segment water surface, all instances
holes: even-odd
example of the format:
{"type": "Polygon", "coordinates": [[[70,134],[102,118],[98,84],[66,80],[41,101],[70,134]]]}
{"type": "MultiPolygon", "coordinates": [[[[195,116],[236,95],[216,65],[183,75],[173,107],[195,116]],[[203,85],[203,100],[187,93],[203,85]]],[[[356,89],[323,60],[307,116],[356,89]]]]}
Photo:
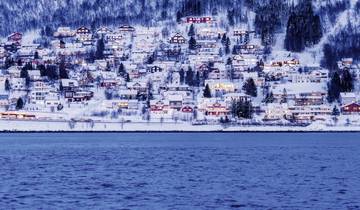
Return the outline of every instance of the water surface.
{"type": "Polygon", "coordinates": [[[180,134],[160,133],[149,134],[141,133],[111,134],[65,134],[0,134],[0,209],[307,209],[360,209],[360,134],[353,133],[341,134],[266,133],[222,134],[214,133],[196,134],[184,133],[180,134]]]}

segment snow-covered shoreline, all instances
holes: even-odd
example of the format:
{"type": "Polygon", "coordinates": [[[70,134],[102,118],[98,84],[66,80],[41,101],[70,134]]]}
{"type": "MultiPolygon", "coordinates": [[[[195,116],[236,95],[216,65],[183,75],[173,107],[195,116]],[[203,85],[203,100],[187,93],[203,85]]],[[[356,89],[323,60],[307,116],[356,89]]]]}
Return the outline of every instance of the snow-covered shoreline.
{"type": "Polygon", "coordinates": [[[324,125],[312,125],[304,127],[300,126],[233,126],[211,125],[198,125],[194,126],[189,123],[184,123],[180,122],[176,123],[161,123],[133,122],[129,123],[113,122],[98,122],[94,123],[84,122],[76,122],[72,127],[68,121],[31,121],[9,120],[0,120],[0,132],[360,132],[360,126],[331,126],[331,127],[324,125]]]}

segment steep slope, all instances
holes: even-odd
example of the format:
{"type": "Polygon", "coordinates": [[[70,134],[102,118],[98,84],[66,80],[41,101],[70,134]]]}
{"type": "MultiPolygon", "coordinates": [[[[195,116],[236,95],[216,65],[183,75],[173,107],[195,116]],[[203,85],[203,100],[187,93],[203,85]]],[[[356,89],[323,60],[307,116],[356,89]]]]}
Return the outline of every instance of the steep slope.
{"type": "MultiPolygon", "coordinates": [[[[334,48],[340,48],[350,42],[356,42],[356,36],[352,37],[351,36],[352,33],[357,34],[359,33],[360,23],[360,18],[359,9],[360,3],[355,0],[351,0],[349,3],[349,7],[344,10],[337,15],[335,20],[333,24],[325,24],[325,31],[324,35],[318,44],[312,47],[307,49],[306,52],[316,56],[318,58],[324,58],[324,47],[326,46],[327,50],[338,51],[334,48]],[[345,41],[344,38],[339,38],[341,35],[341,33],[345,33],[347,37],[345,41]],[[338,46],[337,42],[343,42],[342,46],[338,46]]],[[[356,59],[356,54],[343,52],[343,56],[341,55],[331,55],[331,57],[334,56],[333,58],[326,58],[330,55],[325,56],[325,60],[323,60],[323,65],[331,69],[335,68],[336,62],[337,60],[347,56],[354,57],[352,58],[356,59]],[[332,59],[331,63],[326,63],[326,59],[332,59]]],[[[356,43],[352,43],[352,45],[356,45],[356,43]]]]}
{"type": "Polygon", "coordinates": [[[164,19],[175,19],[176,12],[184,7],[185,3],[190,2],[187,7],[196,7],[190,3],[194,2],[200,13],[209,13],[214,8],[218,6],[219,10],[232,7],[237,4],[242,6],[243,0],[232,1],[228,0],[223,1],[219,0],[204,1],[196,0],[192,1],[184,0],[174,1],[176,0],[124,0],[120,1],[116,0],[34,0],[30,1],[26,0],[0,0],[0,34],[3,35],[15,31],[23,31],[32,28],[41,27],[47,25],[53,26],[66,25],[76,26],[83,25],[118,24],[124,22],[137,22],[145,24],[154,24],[158,21],[164,19]]]}
{"type": "Polygon", "coordinates": [[[14,31],[23,31],[46,26],[46,25],[55,27],[62,25],[68,25],[73,26],[86,25],[91,26],[119,24],[129,22],[134,23],[149,24],[153,25],[162,20],[175,20],[179,10],[183,16],[220,13],[232,12],[236,23],[243,20],[242,17],[246,16],[247,8],[254,10],[262,5],[278,2],[288,3],[288,5],[296,4],[297,0],[201,0],[107,0],[34,0],[30,1],[26,0],[0,0],[0,35],[5,35],[14,31]]]}

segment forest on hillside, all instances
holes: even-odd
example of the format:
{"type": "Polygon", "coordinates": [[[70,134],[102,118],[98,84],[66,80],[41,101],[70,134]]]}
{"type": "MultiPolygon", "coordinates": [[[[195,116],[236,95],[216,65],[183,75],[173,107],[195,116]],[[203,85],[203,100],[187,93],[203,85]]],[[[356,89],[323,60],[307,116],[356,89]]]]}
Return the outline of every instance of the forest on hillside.
{"type": "MultiPolygon", "coordinates": [[[[254,24],[256,33],[261,37],[263,45],[272,47],[277,33],[281,32],[286,33],[284,48],[294,52],[301,52],[306,48],[316,45],[324,36],[329,35],[329,40],[324,46],[324,56],[323,65],[330,68],[334,68],[334,61],[344,56],[358,58],[360,54],[357,50],[359,45],[359,24],[352,24],[350,20],[346,27],[331,34],[327,34],[329,28],[336,24],[338,15],[350,8],[350,0],[329,0],[325,1],[317,0],[217,0],[128,0],[121,1],[113,0],[0,0],[0,36],[5,36],[15,31],[25,32],[34,29],[46,29],[47,34],[51,34],[54,29],[60,26],[68,26],[75,27],[84,25],[94,29],[102,25],[141,24],[147,26],[163,26],[172,25],[183,17],[187,16],[208,15],[225,17],[225,27],[236,27],[239,23],[254,24]],[[250,13],[255,14],[255,18],[249,18],[250,13]]],[[[359,1],[356,8],[360,7],[359,1]]]]}

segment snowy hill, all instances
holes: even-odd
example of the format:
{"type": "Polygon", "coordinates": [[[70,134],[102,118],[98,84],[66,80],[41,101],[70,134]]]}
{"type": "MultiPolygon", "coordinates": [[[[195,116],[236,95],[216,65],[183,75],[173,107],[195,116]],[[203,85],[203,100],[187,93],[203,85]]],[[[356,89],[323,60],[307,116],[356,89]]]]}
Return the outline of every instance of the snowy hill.
{"type": "MultiPolygon", "coordinates": [[[[2,0],[0,3],[0,34],[5,35],[14,31],[22,31],[26,30],[30,27],[39,27],[47,25],[55,26],[64,25],[71,25],[73,26],[86,25],[115,24],[127,22],[141,22],[145,24],[153,24],[159,20],[174,19],[176,12],[182,9],[187,2],[189,7],[192,7],[200,13],[210,13],[213,8],[223,9],[232,8],[236,5],[242,6],[244,1],[240,0],[233,1],[229,0],[221,1],[223,0],[202,1],[198,0],[194,1],[180,0],[181,1],[167,0],[125,0],[121,1],[115,0],[35,0],[31,1],[23,0],[2,0]],[[201,8],[194,8],[199,6],[201,8]]],[[[196,13],[194,10],[188,12],[196,13]]]]}
{"type": "Polygon", "coordinates": [[[246,16],[247,6],[254,10],[261,5],[274,4],[277,2],[282,2],[290,6],[296,4],[298,0],[289,0],[285,1],[273,0],[213,0],[209,1],[201,0],[127,0],[120,1],[116,0],[35,0],[31,1],[23,0],[2,0],[0,3],[0,35],[6,35],[14,31],[24,31],[33,28],[43,27],[47,25],[52,26],[69,25],[73,26],[86,25],[117,24],[125,22],[140,22],[146,24],[154,24],[160,20],[175,20],[176,13],[182,10],[188,15],[210,14],[216,12],[225,13],[229,10],[233,10],[235,17],[246,16]]]}
{"type": "Polygon", "coordinates": [[[283,43],[275,43],[275,40],[281,41],[278,36],[283,37],[286,30],[289,17],[299,3],[306,1],[311,1],[314,9],[314,13],[320,17],[323,35],[319,42],[312,46],[308,46],[304,52],[312,55],[316,54],[318,58],[322,57],[324,45],[327,43],[350,23],[357,29],[359,25],[359,13],[357,0],[243,0],[181,0],[177,1],[173,0],[125,0],[121,1],[115,0],[35,0],[31,1],[23,0],[2,0],[0,3],[0,36],[5,36],[15,31],[24,32],[47,27],[53,30],[60,26],[69,26],[76,27],[84,25],[93,28],[103,25],[118,25],[126,23],[133,24],[139,24],[147,26],[161,25],[174,25],[177,18],[192,15],[216,15],[222,20],[220,24],[235,27],[242,25],[247,25],[252,27],[254,24],[258,34],[267,38],[269,33],[274,36],[273,41],[264,40],[262,41],[277,48],[283,47],[283,43]]]}

